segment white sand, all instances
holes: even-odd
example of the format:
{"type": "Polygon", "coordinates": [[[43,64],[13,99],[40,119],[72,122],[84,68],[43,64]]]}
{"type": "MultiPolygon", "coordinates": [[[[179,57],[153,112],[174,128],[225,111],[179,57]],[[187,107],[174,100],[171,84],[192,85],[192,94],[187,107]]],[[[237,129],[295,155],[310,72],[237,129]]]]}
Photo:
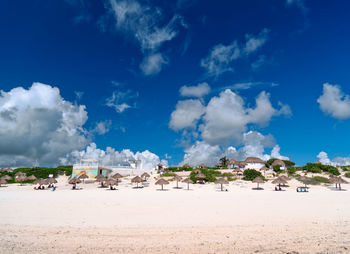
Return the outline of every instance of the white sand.
{"type": "MultiPolygon", "coordinates": [[[[262,191],[251,190],[256,184],[237,181],[227,186],[229,192],[220,192],[215,184],[197,185],[190,185],[190,191],[185,190],[186,184],[179,183],[185,189],[173,189],[175,182],[165,187],[167,191],[159,191],[152,178],[150,186],[142,189],[134,189],[125,179],[115,191],[99,188],[97,184],[81,184],[82,190],[71,191],[65,180],[60,182],[56,191],[34,191],[32,186],[11,185],[0,189],[0,238],[5,245],[0,245],[0,253],[46,253],[50,249],[50,253],[91,253],[130,253],[145,252],[145,247],[149,248],[149,253],[200,253],[231,253],[249,253],[257,251],[261,253],[286,253],[291,250],[301,253],[350,253],[350,191],[334,191],[332,187],[312,186],[309,193],[297,193],[294,188],[301,184],[294,180],[290,182],[291,187],[282,192],[275,192],[273,184],[265,183],[262,191]]],[[[344,184],[343,188],[350,190],[350,186],[344,184]]]]}

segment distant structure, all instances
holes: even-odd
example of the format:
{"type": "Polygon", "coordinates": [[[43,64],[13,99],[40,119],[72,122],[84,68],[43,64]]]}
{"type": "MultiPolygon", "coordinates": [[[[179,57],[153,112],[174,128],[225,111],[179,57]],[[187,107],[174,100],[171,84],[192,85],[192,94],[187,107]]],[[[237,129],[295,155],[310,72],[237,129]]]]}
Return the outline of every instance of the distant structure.
{"type": "Polygon", "coordinates": [[[129,160],[121,164],[113,165],[104,165],[95,159],[83,159],[78,163],[73,165],[72,177],[78,176],[84,174],[86,174],[92,181],[96,176],[101,174],[107,177],[112,174],[119,173],[123,175],[131,175],[138,174],[142,173],[142,164],[141,160],[129,160]]]}
{"type": "Polygon", "coordinates": [[[260,170],[264,165],[265,167],[265,161],[261,160],[260,158],[254,157],[247,157],[245,161],[244,161],[246,164],[245,169],[251,169],[260,170]]]}
{"type": "Polygon", "coordinates": [[[282,170],[285,170],[286,169],[286,165],[285,164],[282,160],[278,159],[276,161],[275,159],[271,165],[273,169],[274,166],[280,166],[281,171],[282,170]]]}

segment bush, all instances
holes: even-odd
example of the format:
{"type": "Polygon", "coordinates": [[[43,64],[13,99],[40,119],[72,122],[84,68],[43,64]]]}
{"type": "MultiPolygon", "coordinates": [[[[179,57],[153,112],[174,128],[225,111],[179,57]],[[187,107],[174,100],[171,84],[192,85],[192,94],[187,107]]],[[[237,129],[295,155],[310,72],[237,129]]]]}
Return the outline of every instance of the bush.
{"type": "Polygon", "coordinates": [[[332,175],[340,175],[340,174],[339,170],[335,167],[327,165],[316,164],[312,163],[308,163],[302,168],[308,172],[315,173],[319,173],[326,172],[332,175]]]}
{"type": "Polygon", "coordinates": [[[273,170],[277,173],[281,171],[281,168],[280,170],[281,166],[279,165],[275,165],[274,167],[273,165],[273,170]]]}
{"type": "Polygon", "coordinates": [[[350,171],[350,166],[341,166],[341,169],[344,171],[350,171]]]}
{"type": "Polygon", "coordinates": [[[176,174],[171,172],[166,172],[162,174],[162,176],[167,177],[176,176],[176,174]]]}
{"type": "Polygon", "coordinates": [[[243,172],[243,180],[250,181],[251,181],[257,177],[259,176],[264,179],[264,178],[261,173],[262,172],[257,171],[253,169],[248,169],[243,172]]]}
{"type": "Polygon", "coordinates": [[[350,178],[350,172],[346,172],[345,175],[345,177],[350,178]]]}
{"type": "Polygon", "coordinates": [[[303,169],[299,167],[289,167],[287,170],[289,175],[290,173],[291,175],[297,173],[295,172],[300,171],[303,169]]]}
{"type": "MultiPolygon", "coordinates": [[[[204,175],[205,176],[204,180],[207,182],[215,182],[217,177],[221,176],[221,173],[219,171],[211,169],[205,168],[204,169],[200,169],[200,170],[204,175]]],[[[190,179],[195,183],[198,181],[198,178],[196,178],[196,175],[194,171],[192,171],[190,175],[190,179]]]]}
{"type": "Polygon", "coordinates": [[[319,176],[315,176],[311,178],[313,179],[311,180],[313,180],[319,183],[329,183],[329,179],[325,177],[319,176]]]}

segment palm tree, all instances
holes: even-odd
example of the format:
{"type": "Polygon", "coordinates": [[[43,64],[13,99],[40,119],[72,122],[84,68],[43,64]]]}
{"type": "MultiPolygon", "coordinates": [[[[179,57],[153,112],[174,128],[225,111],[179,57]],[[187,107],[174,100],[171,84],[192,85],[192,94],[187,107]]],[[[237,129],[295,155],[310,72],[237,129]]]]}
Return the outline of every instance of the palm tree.
{"type": "Polygon", "coordinates": [[[228,160],[226,156],[223,157],[219,159],[221,160],[219,160],[224,168],[225,166],[226,168],[228,161],[228,160]]]}

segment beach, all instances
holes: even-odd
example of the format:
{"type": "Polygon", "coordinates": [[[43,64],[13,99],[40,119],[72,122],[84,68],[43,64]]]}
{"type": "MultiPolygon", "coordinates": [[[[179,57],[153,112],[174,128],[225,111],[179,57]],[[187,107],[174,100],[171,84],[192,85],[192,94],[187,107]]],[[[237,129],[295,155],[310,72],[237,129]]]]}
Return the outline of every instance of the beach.
{"type": "MultiPolygon", "coordinates": [[[[149,186],[138,189],[133,188],[129,181],[124,179],[115,191],[104,188],[98,188],[98,184],[79,184],[84,189],[72,191],[65,178],[60,177],[56,191],[44,190],[34,191],[32,185],[21,186],[14,184],[0,188],[0,253],[170,253],[350,253],[350,198],[349,191],[335,191],[333,186],[312,186],[309,193],[297,193],[295,189],[302,184],[294,180],[290,181],[288,188],[280,192],[274,191],[274,185],[268,183],[262,184],[263,190],[252,190],[257,185],[250,182],[235,181],[225,186],[229,191],[219,192],[219,186],[212,184],[198,185],[190,185],[190,190],[186,190],[187,184],[180,183],[181,189],[174,189],[174,182],[164,186],[166,190],[160,192],[160,186],[153,185],[155,180],[151,177],[149,186]]],[[[350,189],[350,185],[344,185],[343,189],[350,189]]]]}

